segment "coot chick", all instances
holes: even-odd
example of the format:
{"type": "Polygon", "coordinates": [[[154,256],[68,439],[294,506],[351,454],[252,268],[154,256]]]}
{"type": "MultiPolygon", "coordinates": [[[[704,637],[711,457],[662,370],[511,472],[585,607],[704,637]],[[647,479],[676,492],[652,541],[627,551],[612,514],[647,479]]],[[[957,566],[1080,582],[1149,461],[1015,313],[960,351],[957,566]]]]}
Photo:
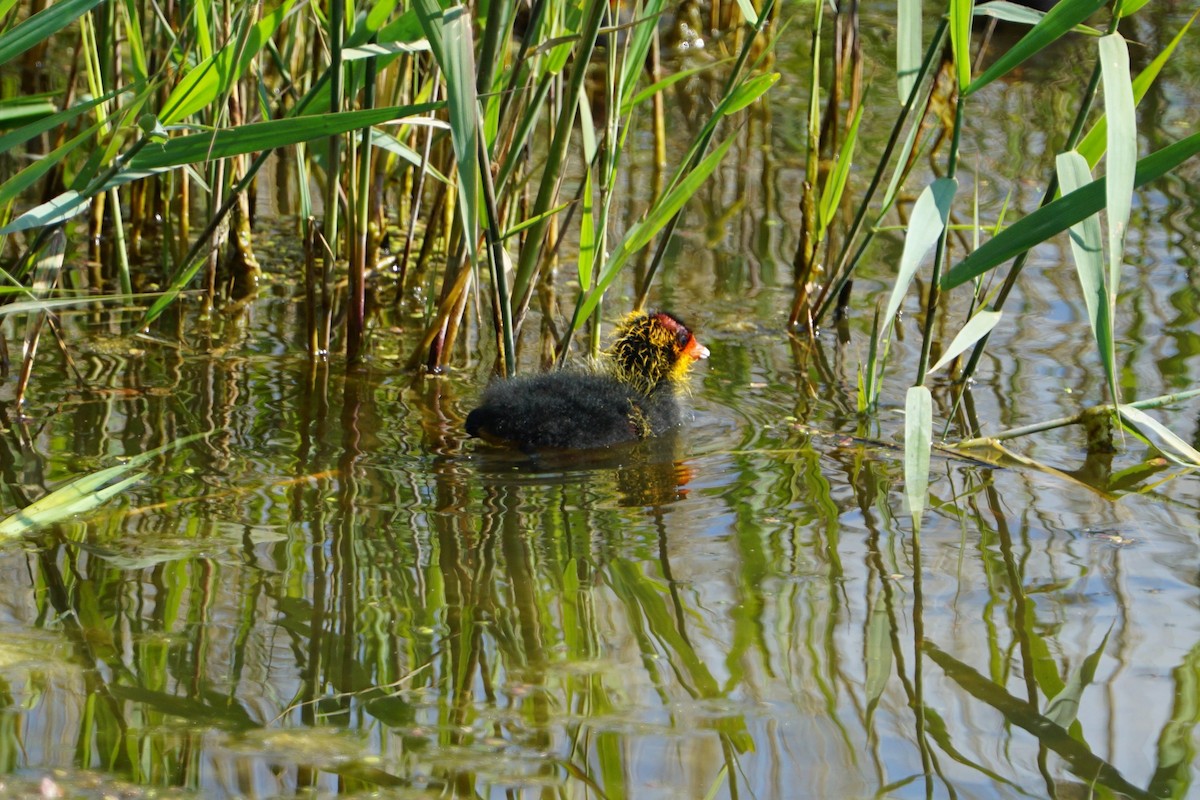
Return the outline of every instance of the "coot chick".
{"type": "Polygon", "coordinates": [[[556,371],[492,382],[485,391],[479,406],[467,415],[466,432],[492,443],[516,446],[523,450],[601,448],[657,436],[677,426],[682,419],[679,398],[690,364],[709,355],[683,322],[666,312],[633,312],[618,326],[615,340],[598,367],[590,371],[556,371]]]}

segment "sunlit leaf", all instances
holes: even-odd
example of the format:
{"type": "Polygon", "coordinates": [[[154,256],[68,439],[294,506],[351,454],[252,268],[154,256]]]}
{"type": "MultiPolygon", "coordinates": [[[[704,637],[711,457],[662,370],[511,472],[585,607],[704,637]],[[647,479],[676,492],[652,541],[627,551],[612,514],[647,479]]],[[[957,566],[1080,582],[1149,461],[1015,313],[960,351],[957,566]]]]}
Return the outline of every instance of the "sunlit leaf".
{"type": "Polygon", "coordinates": [[[976,313],[963,327],[956,336],[937,363],[930,368],[927,374],[933,373],[948,364],[967,349],[971,347],[990,332],[1000,320],[1002,315],[1002,311],[992,311],[984,309],[976,313]]]}
{"type": "Polygon", "coordinates": [[[1062,37],[1105,5],[1107,0],[1060,0],[1023,38],[1010,48],[964,90],[966,96],[973,94],[1014,69],[1026,60],[1062,37]]]}
{"type": "Polygon", "coordinates": [[[617,276],[627,260],[634,254],[650,243],[657,234],[695,193],[720,163],[736,138],[734,133],[721,143],[682,180],[653,206],[645,218],[630,228],[620,246],[605,266],[595,288],[588,293],[575,318],[580,325],[590,316],[607,288],[617,276]]]}
{"type": "Polygon", "coordinates": [[[175,85],[158,115],[164,125],[171,125],[210,106],[217,98],[225,96],[244,73],[287,16],[295,0],[286,0],[266,14],[246,32],[244,41],[230,42],[196,65],[175,85]]]}
{"type": "Polygon", "coordinates": [[[896,55],[898,99],[901,105],[906,103],[911,93],[923,59],[921,35],[922,31],[922,4],[920,0],[898,0],[897,5],[896,55]]]}
{"type": "MultiPolygon", "coordinates": [[[[1191,26],[1200,14],[1199,10],[1192,15],[1166,47],[1147,65],[1133,82],[1133,88],[1135,104],[1139,104],[1191,26]]],[[[1104,151],[1107,134],[1107,120],[1102,115],[1076,148],[1088,161],[1089,166],[1095,167],[1104,151]]]]}
{"type": "Polygon", "coordinates": [[[479,114],[475,83],[476,75],[473,38],[470,15],[463,6],[455,6],[443,12],[441,21],[444,47],[444,62],[442,66],[445,75],[451,132],[457,164],[457,178],[461,198],[457,204],[466,233],[463,241],[473,258],[476,247],[480,201],[478,164],[479,114]]]}
{"type": "MultiPolygon", "coordinates": [[[[1111,304],[1104,274],[1101,229],[1098,214],[1092,214],[1071,227],[1069,232],[1072,252],[1090,323],[1105,370],[1111,392],[1115,391],[1115,353],[1110,312],[1111,304]]],[[[1085,159],[1076,151],[1059,154],[1056,161],[1060,185],[1064,192],[1069,193],[1091,182],[1092,178],[1085,159]]]]}
{"type": "Polygon", "coordinates": [[[971,67],[972,61],[970,49],[973,0],[950,0],[950,31],[952,51],[959,90],[966,94],[970,94],[966,90],[971,81],[971,67]]]}
{"type": "Polygon", "coordinates": [[[820,237],[828,227],[840,203],[850,173],[859,127],[864,112],[861,104],[856,112],[850,127],[847,131],[836,163],[826,179],[818,206],[819,225],[820,237]]]}
{"type": "Polygon", "coordinates": [[[1124,39],[1118,33],[1099,39],[1099,46],[1106,117],[1108,123],[1106,169],[1106,218],[1108,227],[1109,267],[1108,291],[1111,304],[1119,293],[1120,272],[1124,254],[1124,245],[1131,209],[1137,161],[1137,138],[1135,108],[1130,76],[1128,50],[1124,39]]]}
{"type": "MultiPolygon", "coordinates": [[[[971,280],[1027,250],[1043,242],[1103,208],[1105,200],[1106,179],[1101,178],[1044,206],[1013,224],[963,259],[943,276],[941,283],[943,289],[949,289],[971,280]]],[[[1135,187],[1139,187],[1162,176],[1200,151],[1200,131],[1139,160],[1135,176],[1135,187]]]]}
{"type": "Polygon", "coordinates": [[[1200,467],[1200,452],[1155,419],[1131,404],[1118,404],[1118,411],[1123,420],[1151,438],[1155,438],[1161,443],[1159,447],[1163,455],[1186,466],[1200,467]]]}
{"type": "MultiPolygon", "coordinates": [[[[982,16],[991,17],[1002,21],[1033,26],[1040,22],[1045,17],[1046,12],[1007,0],[992,0],[975,7],[974,14],[978,17],[982,16]]],[[[1073,32],[1094,36],[1102,36],[1102,32],[1092,27],[1080,24],[1072,28],[1073,32]]]]}
{"type": "Polygon", "coordinates": [[[947,222],[957,186],[956,179],[941,178],[936,180],[923,191],[913,208],[907,229],[899,267],[883,319],[884,323],[885,339],[907,291],[921,263],[937,242],[947,222]]]}

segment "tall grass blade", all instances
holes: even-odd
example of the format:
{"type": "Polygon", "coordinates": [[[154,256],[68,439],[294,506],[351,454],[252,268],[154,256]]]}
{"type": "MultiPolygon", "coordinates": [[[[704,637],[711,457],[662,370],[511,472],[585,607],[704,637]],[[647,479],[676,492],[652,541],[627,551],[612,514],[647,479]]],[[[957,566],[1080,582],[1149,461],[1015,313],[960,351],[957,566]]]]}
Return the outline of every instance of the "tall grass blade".
{"type": "Polygon", "coordinates": [[[447,99],[452,139],[457,165],[457,174],[460,197],[457,207],[462,220],[465,246],[473,263],[476,259],[480,196],[477,140],[479,136],[474,49],[470,16],[463,6],[455,6],[443,12],[441,20],[444,49],[442,66],[447,88],[447,99]]]}
{"type": "MultiPolygon", "coordinates": [[[[1101,226],[1098,214],[1092,214],[1070,228],[1070,243],[1089,319],[1111,392],[1115,387],[1115,353],[1110,311],[1110,287],[1106,283],[1105,277],[1101,226]]],[[[1075,150],[1057,156],[1057,172],[1063,191],[1069,193],[1090,183],[1092,178],[1085,158],[1075,150]]]]}
{"type": "MultiPolygon", "coordinates": [[[[1120,34],[1112,34],[1099,40],[1105,110],[1108,122],[1106,168],[1106,214],[1108,229],[1109,280],[1108,284],[1110,308],[1114,311],[1124,253],[1124,243],[1130,217],[1137,159],[1137,138],[1135,109],[1126,42],[1120,34]]],[[[1120,402],[1115,395],[1112,401],[1120,402]]]]}
{"type": "Polygon", "coordinates": [[[907,229],[899,267],[883,318],[884,324],[883,338],[887,338],[888,334],[905,295],[921,263],[937,243],[947,222],[955,193],[958,185],[956,179],[940,178],[925,188],[914,206],[907,229]]]}
{"type": "MultiPolygon", "coordinates": [[[[1042,207],[1018,221],[960,261],[942,277],[942,289],[949,289],[971,280],[1063,231],[1104,207],[1107,178],[1101,178],[1042,207]]],[[[1200,152],[1200,131],[1138,160],[1134,183],[1135,189],[1160,177],[1200,152]]]]}
{"type": "Polygon", "coordinates": [[[998,323],[1002,316],[1002,311],[992,311],[984,309],[976,313],[962,328],[947,348],[938,362],[931,367],[926,374],[932,374],[948,364],[989,333],[998,323]]]}
{"type": "Polygon", "coordinates": [[[81,16],[102,3],[104,0],[62,0],[32,15],[28,18],[0,36],[0,65],[7,63],[39,43],[48,40],[57,32],[68,26],[81,16]]]}
{"type": "Polygon", "coordinates": [[[860,124],[863,113],[864,105],[859,105],[850,127],[846,133],[836,164],[826,180],[818,206],[819,226],[819,236],[823,238],[824,233],[828,228],[836,211],[839,207],[850,172],[860,124]]]}
{"type": "Polygon", "coordinates": [[[586,293],[573,321],[573,327],[577,330],[596,308],[608,286],[613,282],[628,259],[651,242],[658,233],[675,215],[694,194],[720,163],[736,138],[736,133],[727,138],[666,194],[659,199],[643,219],[629,229],[613,257],[607,263],[594,288],[586,293]]]}
{"type": "Polygon", "coordinates": [[[972,61],[970,52],[973,0],[950,0],[950,36],[956,76],[959,90],[965,94],[968,86],[971,82],[971,65],[972,61]]]}
{"type": "Polygon", "coordinates": [[[920,70],[923,54],[921,39],[922,25],[922,0],[897,0],[897,32],[896,53],[898,98],[901,106],[907,102],[920,70]]]}
{"type": "Polygon", "coordinates": [[[964,95],[969,96],[1010,72],[1026,60],[1056,41],[1105,5],[1107,0],[1061,0],[1024,37],[1008,50],[977,78],[964,89],[964,95]]]}
{"type": "Polygon", "coordinates": [[[916,526],[925,508],[928,490],[929,471],[932,441],[932,398],[927,386],[911,386],[906,394],[905,415],[905,438],[904,459],[905,491],[910,510],[916,526]]]}

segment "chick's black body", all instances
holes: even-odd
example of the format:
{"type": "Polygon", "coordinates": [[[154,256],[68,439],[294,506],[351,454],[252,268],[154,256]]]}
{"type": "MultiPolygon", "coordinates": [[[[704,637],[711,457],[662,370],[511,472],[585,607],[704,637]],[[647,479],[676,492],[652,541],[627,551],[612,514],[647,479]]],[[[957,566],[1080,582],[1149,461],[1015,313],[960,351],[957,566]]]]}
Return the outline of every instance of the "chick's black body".
{"type": "Polygon", "coordinates": [[[607,447],[659,435],[678,425],[681,417],[678,403],[669,385],[645,395],[609,375],[561,371],[494,382],[486,389],[479,406],[468,415],[465,426],[468,433],[491,441],[517,444],[526,449],[578,449],[607,447]]]}
{"type": "Polygon", "coordinates": [[[517,446],[525,450],[601,448],[658,436],[679,425],[681,416],[678,394],[690,364],[709,355],[684,324],[666,312],[648,314],[639,312],[627,316],[617,329],[617,338],[596,371],[558,371],[494,382],[485,390],[479,406],[466,417],[467,432],[493,443],[517,446]]]}

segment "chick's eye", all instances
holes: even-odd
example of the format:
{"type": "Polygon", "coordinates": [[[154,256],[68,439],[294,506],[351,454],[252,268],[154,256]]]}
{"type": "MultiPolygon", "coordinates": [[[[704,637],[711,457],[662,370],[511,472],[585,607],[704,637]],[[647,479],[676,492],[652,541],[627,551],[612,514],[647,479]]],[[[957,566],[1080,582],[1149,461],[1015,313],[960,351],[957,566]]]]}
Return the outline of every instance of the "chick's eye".
{"type": "Polygon", "coordinates": [[[691,334],[685,330],[681,330],[677,332],[676,336],[678,344],[682,347],[687,345],[691,338],[691,334]]]}

